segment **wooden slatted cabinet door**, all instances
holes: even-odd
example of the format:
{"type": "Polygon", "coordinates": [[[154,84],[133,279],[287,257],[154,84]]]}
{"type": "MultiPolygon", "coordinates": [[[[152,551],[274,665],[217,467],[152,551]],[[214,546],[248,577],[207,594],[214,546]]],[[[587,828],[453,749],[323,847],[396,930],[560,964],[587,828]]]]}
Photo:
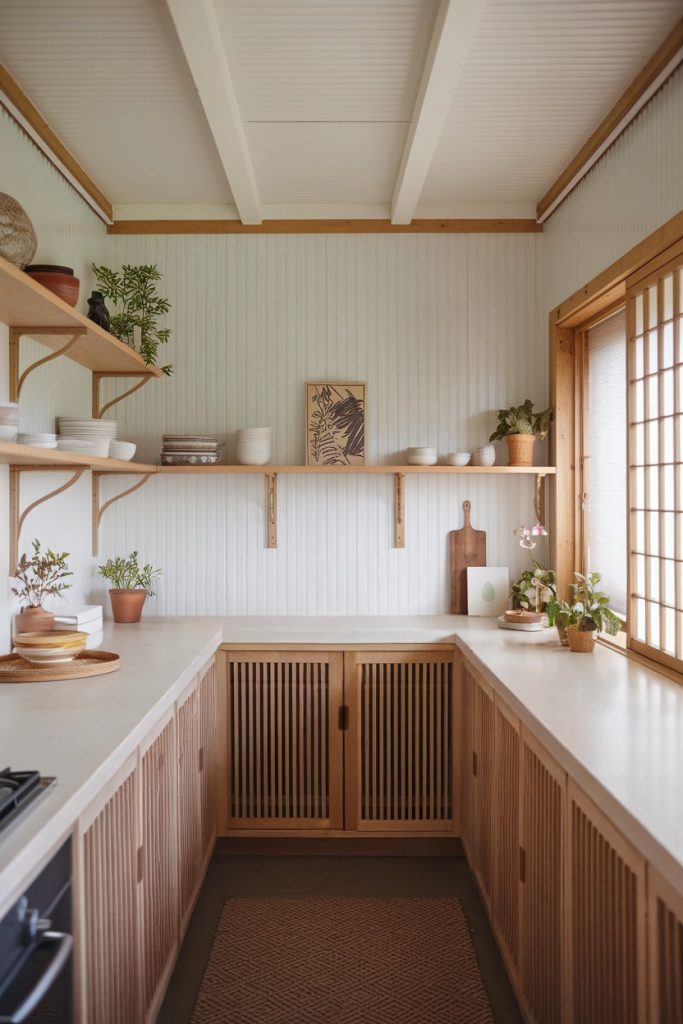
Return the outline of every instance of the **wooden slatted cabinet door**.
{"type": "Polygon", "coordinates": [[[476,731],[475,710],[475,689],[477,685],[474,677],[465,662],[461,669],[461,742],[460,759],[461,763],[460,774],[461,840],[469,863],[472,864],[478,835],[479,806],[477,794],[475,735],[476,731]]]}
{"type": "Polygon", "coordinates": [[[203,863],[207,864],[212,852],[216,837],[217,827],[218,790],[219,780],[218,699],[217,672],[215,660],[213,658],[200,673],[199,685],[200,695],[200,774],[201,794],[202,848],[203,863]]]}
{"type": "Polygon", "coordinates": [[[519,953],[521,993],[529,1021],[539,1024],[567,1024],[572,1019],[568,1012],[565,976],[566,941],[563,886],[565,865],[566,819],[566,774],[523,726],[520,771],[519,953]]]}
{"type": "Polygon", "coordinates": [[[455,677],[454,654],[451,648],[444,650],[386,651],[353,652],[345,655],[345,700],[349,708],[349,728],[346,734],[346,826],[347,830],[438,834],[453,833],[455,828],[455,677]]]}
{"type": "Polygon", "coordinates": [[[140,749],[141,821],[142,863],[141,868],[140,941],[143,1020],[155,1020],[174,960],[179,938],[178,904],[177,821],[176,725],[174,711],[172,707],[140,749]]]}
{"type": "Polygon", "coordinates": [[[570,949],[572,983],[570,993],[572,1018],[585,1024],[602,1024],[606,1021],[617,1021],[621,1024],[643,1024],[647,1019],[645,862],[584,793],[570,779],[569,794],[568,933],[571,938],[570,949]]]}
{"type": "Polygon", "coordinates": [[[491,915],[498,940],[511,972],[515,973],[518,963],[519,927],[519,805],[520,789],[520,721],[496,695],[494,713],[493,820],[493,844],[491,904],[491,915]]]}
{"type": "Polygon", "coordinates": [[[335,652],[317,651],[301,652],[228,652],[227,677],[228,753],[228,811],[227,832],[250,830],[277,832],[293,830],[329,831],[343,828],[343,738],[341,716],[343,688],[343,655],[335,652]]]}
{"type": "Polygon", "coordinates": [[[492,879],[493,845],[493,819],[494,815],[493,798],[494,774],[494,700],[491,688],[480,675],[474,672],[475,750],[475,765],[477,780],[477,791],[476,796],[478,804],[477,830],[473,847],[472,866],[479,883],[481,894],[485,901],[490,907],[492,879]]]}
{"type": "Polygon", "coordinates": [[[138,1024],[141,1020],[138,925],[138,892],[139,804],[137,758],[136,754],[130,758],[97,800],[84,814],[79,821],[75,854],[77,954],[76,971],[76,990],[77,1018],[81,1024],[138,1024]]]}
{"type": "Polygon", "coordinates": [[[648,864],[648,960],[649,968],[650,1024],[683,1024],[683,896],[648,864]]]}
{"type": "Polygon", "coordinates": [[[200,744],[200,693],[196,679],[179,700],[176,713],[177,733],[178,836],[178,884],[180,931],[184,931],[185,925],[192,908],[202,875],[202,848],[200,766],[199,754],[200,744]]]}

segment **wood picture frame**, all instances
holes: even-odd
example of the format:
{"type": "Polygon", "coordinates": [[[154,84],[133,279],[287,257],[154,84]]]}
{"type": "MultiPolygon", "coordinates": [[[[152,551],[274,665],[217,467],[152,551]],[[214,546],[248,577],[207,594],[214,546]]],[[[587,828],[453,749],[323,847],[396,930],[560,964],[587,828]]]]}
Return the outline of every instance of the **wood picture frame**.
{"type": "Polygon", "coordinates": [[[321,382],[305,382],[305,445],[307,466],[326,465],[365,465],[366,417],[366,384],[361,382],[346,382],[325,381],[321,382]]]}

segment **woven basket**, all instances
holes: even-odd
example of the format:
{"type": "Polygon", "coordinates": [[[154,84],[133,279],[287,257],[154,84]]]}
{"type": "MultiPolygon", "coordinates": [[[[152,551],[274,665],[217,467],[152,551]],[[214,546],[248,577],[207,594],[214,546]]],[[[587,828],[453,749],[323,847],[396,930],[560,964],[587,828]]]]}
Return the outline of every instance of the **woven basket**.
{"type": "Polygon", "coordinates": [[[532,434],[507,434],[506,439],[508,450],[508,463],[512,466],[529,466],[533,465],[533,459],[535,436],[532,434]]]}
{"type": "Polygon", "coordinates": [[[594,649],[596,641],[596,636],[594,632],[586,630],[579,630],[578,625],[571,625],[567,627],[567,638],[571,651],[578,653],[591,653],[594,649]]]}

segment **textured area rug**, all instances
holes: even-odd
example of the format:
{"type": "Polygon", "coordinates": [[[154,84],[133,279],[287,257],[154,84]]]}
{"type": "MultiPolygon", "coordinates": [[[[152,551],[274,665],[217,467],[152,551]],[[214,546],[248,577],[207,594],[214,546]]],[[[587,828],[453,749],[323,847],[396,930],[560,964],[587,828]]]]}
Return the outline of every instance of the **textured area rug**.
{"type": "Polygon", "coordinates": [[[192,1024],[404,1024],[493,1024],[494,1020],[483,985],[468,927],[460,903],[455,897],[373,898],[228,898],[222,912],[192,1018],[192,1024]]]}

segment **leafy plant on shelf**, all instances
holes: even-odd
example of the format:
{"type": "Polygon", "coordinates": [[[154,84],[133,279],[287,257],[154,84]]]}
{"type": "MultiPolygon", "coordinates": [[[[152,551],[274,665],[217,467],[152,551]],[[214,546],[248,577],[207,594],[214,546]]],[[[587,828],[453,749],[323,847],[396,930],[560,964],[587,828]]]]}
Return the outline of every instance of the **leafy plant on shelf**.
{"type": "Polygon", "coordinates": [[[577,623],[578,630],[592,632],[605,632],[609,635],[614,636],[619,632],[622,624],[621,620],[609,607],[609,596],[598,589],[601,578],[600,574],[596,572],[584,574],[574,572],[576,582],[572,585],[573,605],[578,614],[577,623]]]}
{"type": "Polygon", "coordinates": [[[19,587],[12,587],[12,593],[20,599],[22,609],[42,607],[44,599],[51,596],[63,596],[63,591],[71,587],[65,580],[74,574],[69,571],[67,560],[69,552],[57,553],[48,548],[42,553],[40,540],[34,539],[32,543],[33,554],[30,558],[23,552],[13,574],[18,583],[19,587]]]}
{"type": "Polygon", "coordinates": [[[149,563],[140,566],[137,551],[133,551],[128,558],[118,557],[114,559],[109,559],[105,564],[98,567],[99,574],[111,584],[112,588],[122,590],[129,590],[144,589],[149,597],[155,596],[153,588],[155,581],[159,579],[162,574],[162,570],[154,567],[149,563]]]}
{"type": "Polygon", "coordinates": [[[517,407],[512,406],[508,409],[497,410],[499,422],[495,431],[490,435],[489,442],[500,440],[511,434],[522,434],[533,435],[542,440],[546,435],[553,416],[551,408],[538,412],[534,412],[532,400],[526,399],[524,403],[517,407]]]}
{"type": "MultiPolygon", "coordinates": [[[[135,330],[140,330],[140,354],[147,365],[156,365],[160,345],[167,343],[171,335],[170,329],[159,326],[159,319],[171,310],[171,303],[157,293],[156,282],[163,278],[156,265],[124,265],[119,272],[106,267],[91,264],[103,296],[116,305],[117,309],[111,316],[111,333],[135,349],[135,330]]],[[[166,376],[173,374],[173,367],[170,363],[159,367],[166,376]]]]}

